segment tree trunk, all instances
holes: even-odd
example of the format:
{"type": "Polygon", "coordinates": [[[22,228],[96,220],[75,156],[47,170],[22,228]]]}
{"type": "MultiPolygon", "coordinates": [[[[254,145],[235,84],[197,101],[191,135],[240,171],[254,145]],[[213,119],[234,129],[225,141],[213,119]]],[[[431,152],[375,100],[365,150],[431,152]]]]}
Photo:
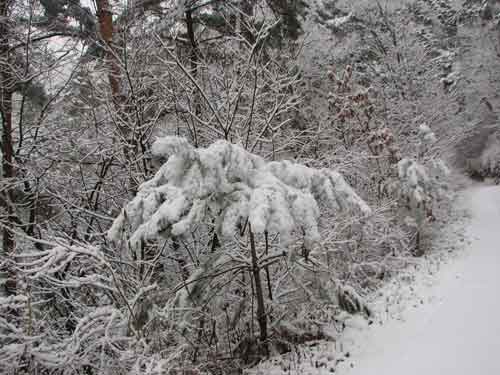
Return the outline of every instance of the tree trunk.
{"type": "MultiPolygon", "coordinates": [[[[186,26],[189,40],[191,45],[189,57],[190,61],[190,72],[192,76],[195,80],[198,80],[199,52],[198,45],[195,38],[195,27],[192,15],[192,10],[188,8],[185,12],[186,20],[186,26]]],[[[201,115],[200,100],[200,94],[196,88],[193,94],[193,104],[194,112],[195,116],[192,117],[193,131],[193,142],[196,148],[198,145],[198,139],[196,126],[197,120],[201,115]]]]}
{"type": "Polygon", "coordinates": [[[255,286],[257,305],[257,321],[259,325],[261,346],[262,350],[265,355],[268,355],[267,332],[267,319],[264,300],[262,283],[260,276],[260,269],[258,265],[258,260],[256,251],[254,235],[251,228],[249,223],[250,248],[251,252],[252,264],[252,270],[255,286]]]}
{"type": "MultiPolygon", "coordinates": [[[[11,181],[15,174],[13,162],[12,119],[12,96],[13,78],[10,71],[9,56],[8,20],[9,0],[0,0],[0,108],[2,124],[2,174],[3,180],[6,186],[2,188],[3,202],[5,202],[4,208],[6,212],[7,219],[5,224],[7,227],[2,230],[2,250],[5,256],[9,256],[13,253],[15,246],[14,234],[8,229],[15,227],[15,218],[12,205],[12,192],[11,181]]],[[[5,286],[7,295],[15,294],[16,286],[16,282],[15,275],[7,269],[7,280],[5,286]]]]}
{"type": "Polygon", "coordinates": [[[120,76],[120,70],[119,65],[113,44],[113,25],[111,8],[108,0],[97,0],[97,9],[100,31],[100,35],[105,48],[106,64],[107,62],[109,68],[108,77],[111,89],[113,100],[115,105],[121,105],[123,100],[121,92],[121,87],[119,78],[120,76]]]}
{"type": "Polygon", "coordinates": [[[191,73],[196,79],[197,74],[197,70],[199,62],[198,60],[199,54],[197,43],[195,38],[194,29],[194,24],[192,16],[192,10],[188,9],[185,13],[186,17],[186,24],[188,36],[191,46],[190,57],[191,69],[191,73]]]}
{"type": "Polygon", "coordinates": [[[126,112],[125,104],[126,99],[122,93],[120,64],[117,52],[113,40],[114,33],[111,6],[108,0],[97,0],[97,14],[99,25],[101,40],[105,49],[105,61],[108,68],[108,79],[110,86],[113,103],[118,116],[118,131],[121,137],[123,154],[128,167],[130,176],[129,181],[129,189],[133,197],[137,190],[138,184],[133,175],[135,170],[137,170],[135,155],[137,152],[137,143],[131,129],[126,112]]]}

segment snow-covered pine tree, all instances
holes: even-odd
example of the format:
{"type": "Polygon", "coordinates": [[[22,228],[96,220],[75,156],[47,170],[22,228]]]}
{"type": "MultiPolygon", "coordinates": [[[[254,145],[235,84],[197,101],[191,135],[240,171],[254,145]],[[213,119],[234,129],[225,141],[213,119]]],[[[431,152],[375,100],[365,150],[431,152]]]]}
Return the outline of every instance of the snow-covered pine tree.
{"type": "Polygon", "coordinates": [[[446,176],[449,172],[447,167],[443,160],[428,157],[428,153],[430,148],[437,140],[435,135],[427,124],[423,124],[419,126],[418,136],[419,140],[418,147],[418,156],[417,160],[406,157],[401,159],[397,164],[398,172],[398,180],[394,187],[398,198],[407,210],[408,217],[416,229],[416,253],[421,254],[420,241],[420,234],[425,222],[434,220],[433,209],[433,205],[441,196],[446,183],[446,176]]]}
{"type": "MultiPolygon", "coordinates": [[[[156,158],[168,158],[152,179],[141,185],[135,198],[122,210],[109,231],[108,237],[116,243],[121,243],[130,250],[134,259],[140,259],[145,243],[161,238],[177,238],[188,237],[196,226],[208,222],[215,223],[215,232],[219,241],[223,243],[237,241],[236,234],[247,234],[250,242],[246,252],[241,257],[251,271],[255,288],[260,339],[266,349],[268,319],[259,272],[274,257],[282,257],[292,262],[297,256],[292,245],[300,235],[303,239],[303,247],[308,253],[319,240],[318,222],[320,215],[320,207],[328,207],[333,210],[342,209],[351,209],[363,215],[370,215],[370,209],[337,172],[329,169],[314,169],[288,161],[270,162],[248,152],[242,147],[220,140],[208,147],[195,149],[183,138],[169,136],[157,140],[151,149],[156,158]],[[278,252],[258,255],[255,237],[260,234],[277,236],[279,240],[278,252]]],[[[193,271],[177,294],[176,303],[178,307],[185,307],[196,299],[207,279],[218,266],[236,256],[222,247],[213,251],[206,261],[193,271]]]]}

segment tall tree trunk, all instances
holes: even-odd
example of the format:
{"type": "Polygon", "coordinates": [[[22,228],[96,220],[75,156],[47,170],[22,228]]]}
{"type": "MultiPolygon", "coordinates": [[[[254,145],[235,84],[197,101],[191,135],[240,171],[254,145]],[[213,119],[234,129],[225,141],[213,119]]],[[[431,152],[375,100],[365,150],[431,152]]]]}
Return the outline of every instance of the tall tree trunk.
{"type": "Polygon", "coordinates": [[[188,36],[191,46],[190,57],[191,69],[191,73],[196,79],[197,74],[197,70],[199,62],[198,60],[199,56],[198,46],[195,37],[194,28],[194,24],[192,16],[192,9],[187,9],[185,13],[186,17],[186,24],[188,36]]]}
{"type": "Polygon", "coordinates": [[[105,48],[106,63],[107,63],[109,69],[108,78],[110,84],[113,100],[115,105],[122,105],[123,97],[121,91],[120,78],[120,69],[113,43],[113,24],[111,8],[108,0],[97,0],[97,9],[100,31],[100,35],[105,48]]]}
{"type": "MultiPolygon", "coordinates": [[[[198,71],[200,54],[197,42],[195,38],[195,27],[191,9],[187,9],[185,12],[186,20],[186,25],[188,37],[191,45],[189,57],[190,61],[190,72],[192,76],[195,80],[198,80],[198,71]]],[[[192,119],[193,133],[193,142],[196,148],[198,145],[198,139],[197,134],[198,134],[196,126],[197,120],[201,115],[200,100],[200,95],[197,89],[195,89],[193,97],[193,106],[195,115],[192,119]]]]}
{"type": "Polygon", "coordinates": [[[136,194],[138,184],[134,176],[134,172],[137,168],[135,154],[137,153],[138,145],[129,123],[126,108],[126,99],[122,92],[120,63],[117,51],[113,42],[114,28],[111,9],[111,6],[108,0],[97,0],[97,12],[101,41],[105,50],[105,61],[108,68],[108,79],[110,86],[113,103],[118,116],[117,127],[123,143],[122,148],[126,163],[130,173],[129,184],[129,188],[132,196],[136,194]]]}
{"type": "MultiPolygon", "coordinates": [[[[5,256],[11,256],[15,247],[15,242],[14,235],[9,229],[14,227],[15,223],[15,218],[12,205],[12,179],[15,175],[13,160],[12,121],[12,114],[13,78],[10,71],[9,56],[9,40],[8,36],[9,30],[8,24],[9,16],[9,0],[0,0],[0,107],[2,126],[2,175],[5,185],[1,192],[7,219],[5,224],[7,227],[2,230],[2,251],[5,256]]],[[[16,286],[16,281],[14,273],[7,270],[7,280],[5,286],[6,294],[15,294],[16,286]]]]}

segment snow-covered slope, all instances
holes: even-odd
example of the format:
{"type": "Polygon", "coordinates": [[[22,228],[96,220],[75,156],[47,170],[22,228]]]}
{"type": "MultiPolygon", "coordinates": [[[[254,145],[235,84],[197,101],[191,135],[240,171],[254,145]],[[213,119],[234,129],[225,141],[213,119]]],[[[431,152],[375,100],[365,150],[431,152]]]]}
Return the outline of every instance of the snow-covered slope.
{"type": "Polygon", "coordinates": [[[345,346],[350,347],[349,359],[336,369],[336,374],[365,375],[466,375],[493,375],[500,374],[500,193],[500,186],[483,186],[470,189],[465,196],[465,204],[471,209],[472,219],[465,235],[470,241],[466,252],[457,260],[441,269],[433,286],[415,285],[425,296],[417,306],[408,306],[402,314],[402,320],[390,320],[382,325],[374,324],[367,329],[352,330],[350,337],[345,337],[345,346]]]}

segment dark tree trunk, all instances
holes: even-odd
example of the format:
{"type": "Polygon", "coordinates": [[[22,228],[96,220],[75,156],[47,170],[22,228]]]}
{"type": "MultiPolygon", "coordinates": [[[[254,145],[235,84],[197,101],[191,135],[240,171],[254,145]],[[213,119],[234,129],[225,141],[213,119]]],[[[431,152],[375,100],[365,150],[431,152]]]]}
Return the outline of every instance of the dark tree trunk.
{"type": "Polygon", "coordinates": [[[258,264],[258,260],[256,250],[254,235],[251,228],[249,223],[250,248],[251,252],[252,266],[252,272],[254,280],[255,285],[255,289],[257,304],[257,321],[259,325],[261,346],[262,350],[265,355],[268,355],[267,332],[267,318],[266,314],[262,283],[260,275],[260,269],[258,264]]]}
{"type": "MultiPolygon", "coordinates": [[[[15,175],[15,171],[13,163],[12,116],[13,77],[10,70],[9,57],[9,28],[8,24],[9,16],[9,0],[0,0],[0,107],[2,126],[2,175],[5,185],[2,189],[3,200],[6,214],[6,227],[2,232],[2,250],[5,256],[9,256],[13,253],[15,246],[14,236],[10,229],[14,228],[15,222],[15,217],[12,205],[12,179],[15,175]]],[[[16,282],[15,275],[7,269],[7,274],[6,290],[7,294],[15,294],[16,286],[16,282]]]]}
{"type": "MultiPolygon", "coordinates": [[[[189,41],[191,46],[190,51],[189,57],[190,63],[190,72],[194,80],[198,80],[198,73],[200,61],[200,53],[197,42],[195,36],[195,28],[192,11],[190,8],[185,11],[186,21],[186,25],[189,41]]],[[[197,118],[201,117],[201,113],[200,96],[198,90],[195,90],[193,97],[193,106],[195,115],[192,120],[193,128],[193,142],[196,148],[198,146],[197,127],[196,128],[197,118]]]]}
{"type": "Polygon", "coordinates": [[[138,184],[133,175],[137,168],[135,155],[138,153],[138,143],[131,129],[132,129],[128,121],[127,111],[125,105],[126,99],[122,93],[120,61],[118,56],[118,52],[113,42],[114,28],[111,9],[111,6],[108,0],[97,0],[97,14],[99,25],[101,41],[105,50],[105,61],[108,68],[108,79],[110,86],[113,103],[118,116],[117,127],[121,138],[123,152],[129,171],[129,187],[132,197],[137,192],[138,184]]]}

